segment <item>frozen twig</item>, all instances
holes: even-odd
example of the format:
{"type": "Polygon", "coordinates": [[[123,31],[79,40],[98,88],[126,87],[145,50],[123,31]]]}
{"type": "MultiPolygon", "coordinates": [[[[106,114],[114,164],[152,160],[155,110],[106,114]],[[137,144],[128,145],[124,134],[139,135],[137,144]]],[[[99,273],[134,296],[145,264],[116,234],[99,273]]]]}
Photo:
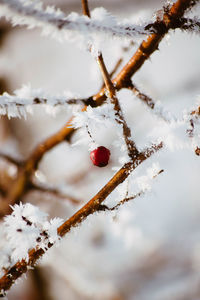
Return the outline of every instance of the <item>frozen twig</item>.
{"type": "MultiPolygon", "coordinates": [[[[6,115],[9,117],[17,117],[26,116],[27,113],[32,113],[32,107],[36,105],[44,105],[44,108],[51,107],[56,107],[61,105],[82,104],[88,104],[89,99],[80,99],[76,96],[71,93],[72,92],[67,91],[61,95],[55,95],[49,94],[45,92],[41,89],[31,89],[30,86],[24,86],[20,89],[15,91],[13,95],[6,93],[0,96],[0,115],[6,115]]],[[[47,112],[51,112],[51,110],[47,109],[47,112]]]]}
{"type": "MultiPolygon", "coordinates": [[[[145,29],[147,23],[140,25],[123,23],[118,21],[105,11],[103,20],[99,20],[94,18],[90,19],[75,13],[67,16],[59,10],[57,10],[53,7],[48,7],[44,9],[41,2],[24,3],[26,1],[14,0],[0,0],[1,9],[2,11],[0,15],[4,16],[5,14],[7,19],[12,21],[13,25],[25,25],[29,28],[33,28],[38,27],[42,29],[44,33],[56,38],[63,40],[72,38],[72,32],[76,39],[85,38],[83,39],[88,39],[88,35],[93,33],[98,34],[104,33],[114,36],[126,37],[131,38],[147,34],[154,32],[154,29],[145,29]]],[[[84,10],[87,16],[87,7],[84,5],[84,10]]],[[[84,1],[82,1],[83,5],[84,1]]]]}
{"type": "Polygon", "coordinates": [[[131,138],[131,131],[127,124],[125,119],[124,119],[122,111],[117,97],[115,88],[111,80],[105,65],[102,54],[99,54],[97,60],[98,64],[99,64],[102,75],[104,79],[106,89],[108,90],[107,94],[110,99],[111,102],[114,106],[114,108],[116,116],[116,121],[120,124],[122,125],[123,131],[124,140],[125,140],[127,146],[128,154],[131,160],[133,160],[137,157],[139,153],[137,149],[135,144],[131,138]]]}

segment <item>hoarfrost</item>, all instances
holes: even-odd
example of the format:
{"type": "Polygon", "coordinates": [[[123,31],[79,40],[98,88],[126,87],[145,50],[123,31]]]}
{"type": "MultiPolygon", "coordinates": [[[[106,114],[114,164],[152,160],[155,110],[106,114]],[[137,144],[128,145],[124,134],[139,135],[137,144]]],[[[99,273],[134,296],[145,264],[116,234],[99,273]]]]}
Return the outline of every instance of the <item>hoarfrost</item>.
{"type": "Polygon", "coordinates": [[[47,219],[47,214],[43,212],[37,207],[29,203],[25,204],[20,203],[19,205],[15,205],[12,207],[13,211],[11,215],[6,216],[4,220],[4,230],[6,238],[6,248],[3,249],[1,260],[0,268],[2,269],[8,267],[8,261],[10,265],[11,265],[23,259],[27,261],[29,257],[28,252],[32,249],[38,247],[44,250],[48,249],[48,243],[54,244],[60,239],[57,233],[57,228],[62,224],[62,220],[58,218],[53,219],[49,221],[47,219]]]}

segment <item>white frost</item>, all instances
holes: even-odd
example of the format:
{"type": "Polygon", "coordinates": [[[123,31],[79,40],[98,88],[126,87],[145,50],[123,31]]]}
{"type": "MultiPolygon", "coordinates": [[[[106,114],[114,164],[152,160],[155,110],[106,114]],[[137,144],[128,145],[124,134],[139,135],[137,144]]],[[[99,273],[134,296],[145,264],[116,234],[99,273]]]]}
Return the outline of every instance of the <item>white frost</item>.
{"type": "Polygon", "coordinates": [[[4,249],[2,253],[4,254],[1,259],[0,269],[2,269],[8,266],[8,259],[10,256],[10,263],[11,265],[23,259],[28,260],[28,252],[32,249],[38,247],[47,250],[48,248],[48,244],[50,243],[54,244],[60,239],[57,233],[57,228],[62,224],[62,220],[58,218],[53,219],[49,221],[47,219],[47,214],[43,212],[37,207],[29,203],[25,204],[20,203],[19,205],[15,205],[12,207],[13,211],[11,215],[6,216],[4,220],[4,230],[6,237],[6,249],[4,249]]]}

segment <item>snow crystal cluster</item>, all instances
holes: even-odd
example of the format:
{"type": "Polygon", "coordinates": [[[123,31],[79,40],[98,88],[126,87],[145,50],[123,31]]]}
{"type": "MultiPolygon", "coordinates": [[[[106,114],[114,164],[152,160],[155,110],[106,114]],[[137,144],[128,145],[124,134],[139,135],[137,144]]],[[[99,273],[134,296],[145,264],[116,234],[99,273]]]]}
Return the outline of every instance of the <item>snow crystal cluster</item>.
{"type": "MultiPolygon", "coordinates": [[[[23,85],[21,89],[14,91],[14,95],[11,95],[5,92],[0,97],[0,115],[6,115],[10,118],[15,117],[22,117],[26,118],[27,113],[33,113],[33,106],[37,104],[42,104],[45,109],[46,113],[51,115],[55,115],[57,111],[56,108],[61,105],[69,108],[68,101],[73,99],[75,103],[78,96],[69,91],[65,91],[61,94],[56,95],[52,95],[48,93],[40,88],[36,89],[32,89],[30,85],[23,85]]],[[[80,101],[77,100],[77,104],[80,104],[80,101]]]]}
{"type": "Polygon", "coordinates": [[[58,242],[60,238],[57,233],[57,228],[62,224],[62,220],[58,218],[51,219],[49,222],[47,219],[47,214],[43,212],[37,207],[29,203],[25,204],[20,203],[19,205],[15,205],[12,207],[13,211],[11,215],[6,216],[4,220],[4,233],[6,241],[6,247],[3,249],[1,249],[0,264],[0,271],[3,275],[3,269],[7,268],[12,265],[24,258],[27,262],[29,258],[28,254],[31,249],[38,248],[42,248],[45,252],[49,247],[49,245],[58,242]]]}

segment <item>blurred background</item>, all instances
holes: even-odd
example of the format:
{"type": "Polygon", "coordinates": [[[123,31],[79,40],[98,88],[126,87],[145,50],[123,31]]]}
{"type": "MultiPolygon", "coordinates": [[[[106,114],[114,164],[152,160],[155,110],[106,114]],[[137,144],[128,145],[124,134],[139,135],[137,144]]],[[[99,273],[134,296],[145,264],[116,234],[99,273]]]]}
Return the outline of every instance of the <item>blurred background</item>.
{"type": "MultiPolygon", "coordinates": [[[[132,130],[132,137],[141,150],[160,137],[166,142],[166,147],[143,163],[120,188],[114,191],[105,202],[111,207],[123,198],[127,188],[131,196],[140,190],[152,169],[158,168],[165,171],[151,181],[144,195],[126,204],[116,211],[108,213],[103,212],[91,216],[77,228],[73,229],[63,240],[58,247],[51,248],[35,269],[29,272],[27,278],[19,281],[8,294],[8,300],[88,300],[92,299],[115,300],[200,300],[200,235],[199,231],[200,205],[199,197],[200,191],[199,179],[200,159],[194,152],[191,139],[187,138],[185,125],[166,124],[163,120],[156,116],[129,91],[123,89],[118,94],[126,119],[132,130]]],[[[12,27],[4,20],[0,21],[0,90],[1,94],[5,91],[12,93],[24,84],[29,84],[34,88],[41,88],[53,94],[69,90],[85,98],[97,92],[102,85],[102,79],[95,61],[90,53],[69,42],[60,43],[50,38],[41,36],[39,30],[27,30],[23,27],[12,27]]],[[[105,168],[97,168],[90,163],[88,146],[90,139],[87,135],[84,143],[76,144],[82,137],[79,131],[75,133],[70,143],[66,141],[54,148],[45,155],[35,175],[38,180],[51,187],[56,187],[69,196],[63,197],[37,191],[30,192],[22,200],[37,205],[52,217],[58,216],[65,220],[99,191],[121,166],[119,158],[121,153],[115,128],[111,126],[109,130],[103,127],[98,131],[92,130],[92,135],[98,144],[108,147],[111,152],[111,163],[105,168]],[[71,203],[68,199],[76,199],[78,204],[71,203]]],[[[169,33],[160,44],[159,48],[135,75],[133,81],[142,91],[158,101],[177,118],[181,118],[185,111],[190,112],[199,100],[200,90],[200,35],[185,33],[177,30],[169,33]]],[[[0,118],[0,151],[21,160],[26,159],[37,144],[60,129],[72,115],[72,108],[57,108],[54,116],[48,116],[42,106],[34,108],[34,113],[25,119],[9,119],[5,116],[0,118]]],[[[100,0],[92,0],[88,2],[92,9],[102,6],[118,18],[125,18],[129,21],[150,19],[157,10],[161,9],[164,2],[160,1],[100,0]]],[[[130,59],[141,40],[137,38],[125,53],[122,48],[127,45],[127,40],[106,40],[102,49],[108,69],[112,70],[119,58],[123,57],[123,65],[130,59]]],[[[45,1],[45,5],[50,4],[60,8],[67,14],[73,11],[81,13],[81,0],[45,1]]],[[[16,176],[16,169],[14,165],[0,158],[0,184],[6,184],[16,176]]],[[[191,15],[199,15],[199,6],[192,11],[191,15]]],[[[5,241],[3,235],[0,244],[0,251],[5,241]]],[[[198,142],[199,136],[198,130],[196,136],[198,142]]]]}

